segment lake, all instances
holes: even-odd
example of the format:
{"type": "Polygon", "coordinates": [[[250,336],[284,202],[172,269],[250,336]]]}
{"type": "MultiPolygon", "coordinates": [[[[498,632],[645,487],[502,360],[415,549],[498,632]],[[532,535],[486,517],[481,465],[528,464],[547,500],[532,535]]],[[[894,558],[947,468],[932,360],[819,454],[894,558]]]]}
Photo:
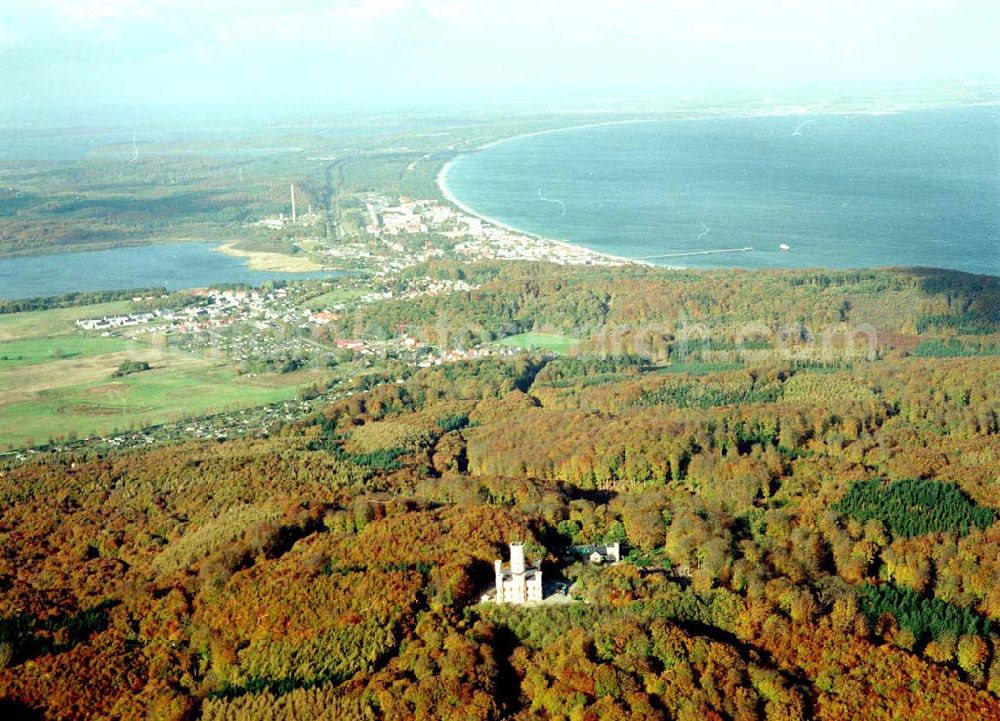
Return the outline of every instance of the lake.
{"type": "Polygon", "coordinates": [[[0,259],[0,298],[13,299],[46,296],[82,291],[159,287],[175,290],[225,283],[244,283],[257,286],[266,281],[335,277],[337,272],[286,273],[250,270],[244,263],[243,259],[217,252],[215,243],[171,243],[131,247],[122,247],[103,250],[48,254],[0,259]]]}
{"type": "Polygon", "coordinates": [[[681,120],[586,127],[515,138],[457,158],[446,175],[447,188],[459,201],[481,215],[529,233],[572,242],[600,251],[670,265],[700,268],[738,267],[749,268],[929,266],[1000,275],[1000,108],[964,107],[883,115],[825,115],[681,120]]]}

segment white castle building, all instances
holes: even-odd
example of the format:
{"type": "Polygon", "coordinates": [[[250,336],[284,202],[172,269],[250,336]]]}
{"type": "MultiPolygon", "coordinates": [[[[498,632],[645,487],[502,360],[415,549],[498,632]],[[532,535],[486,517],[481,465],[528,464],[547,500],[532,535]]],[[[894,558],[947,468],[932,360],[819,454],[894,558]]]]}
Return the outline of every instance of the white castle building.
{"type": "Polygon", "coordinates": [[[496,591],[496,602],[518,604],[530,601],[541,601],[543,597],[542,582],[542,571],[537,568],[526,568],[523,543],[510,543],[510,568],[505,568],[501,559],[495,559],[496,591]]]}

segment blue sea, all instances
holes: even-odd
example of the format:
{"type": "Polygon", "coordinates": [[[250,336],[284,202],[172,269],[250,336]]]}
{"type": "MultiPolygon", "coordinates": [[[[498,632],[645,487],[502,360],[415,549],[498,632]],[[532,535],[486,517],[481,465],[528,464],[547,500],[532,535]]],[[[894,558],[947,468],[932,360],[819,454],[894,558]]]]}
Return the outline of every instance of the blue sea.
{"type": "Polygon", "coordinates": [[[336,277],[337,272],[289,273],[258,271],[247,268],[242,258],[226,255],[215,251],[215,243],[169,243],[91,251],[47,254],[23,257],[0,258],[0,299],[15,299],[45,296],[81,291],[159,287],[175,290],[225,283],[244,283],[257,286],[268,280],[336,277]]]}
{"type": "Polygon", "coordinates": [[[824,115],[680,120],[585,127],[512,139],[457,158],[447,174],[448,189],[464,205],[503,224],[541,236],[570,241],[598,251],[688,268],[750,268],[931,266],[1000,276],[1000,107],[965,107],[881,115],[824,115]]]}

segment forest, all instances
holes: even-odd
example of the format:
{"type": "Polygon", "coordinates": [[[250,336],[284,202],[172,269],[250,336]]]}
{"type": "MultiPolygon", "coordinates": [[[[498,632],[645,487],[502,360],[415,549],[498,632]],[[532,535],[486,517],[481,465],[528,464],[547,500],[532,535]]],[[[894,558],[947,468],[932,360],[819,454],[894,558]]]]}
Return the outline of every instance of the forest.
{"type": "Polygon", "coordinates": [[[931,270],[788,271],[704,273],[492,263],[426,266],[412,272],[466,278],[475,290],[372,305],[334,322],[345,335],[356,329],[469,339],[534,331],[566,334],[581,341],[567,354],[529,352],[372,375],[351,394],[258,438],[162,443],[126,450],[80,448],[0,461],[0,711],[10,719],[296,719],[826,719],[963,719],[1000,717],[1000,569],[997,476],[1000,460],[1000,289],[994,278],[931,270]],[[563,603],[521,607],[481,602],[510,541],[525,541],[530,560],[571,588],[563,603]],[[624,543],[624,561],[604,567],[566,558],[569,544],[624,543]]]}
{"type": "Polygon", "coordinates": [[[139,297],[159,297],[166,294],[166,288],[144,288],[136,289],[76,292],[57,296],[21,299],[0,299],[0,315],[26,312],[58,308],[64,308],[106,303],[114,301],[129,300],[139,297]]]}

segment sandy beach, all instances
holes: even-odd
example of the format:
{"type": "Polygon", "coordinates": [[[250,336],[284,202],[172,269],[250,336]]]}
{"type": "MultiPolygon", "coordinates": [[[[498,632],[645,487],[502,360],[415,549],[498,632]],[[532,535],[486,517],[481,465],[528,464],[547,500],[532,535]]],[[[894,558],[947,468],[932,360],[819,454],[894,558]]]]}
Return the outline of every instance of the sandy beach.
{"type": "MultiPolygon", "coordinates": [[[[737,118],[781,117],[799,118],[811,123],[813,118],[847,116],[895,115],[910,110],[952,106],[945,103],[919,105],[915,108],[907,103],[872,107],[838,107],[825,103],[816,104],[784,105],[766,109],[716,111],[710,107],[662,117],[625,118],[588,123],[582,123],[524,133],[494,140],[460,152],[442,166],[437,175],[437,185],[442,196],[452,205],[467,215],[478,218],[486,224],[526,237],[536,244],[543,243],[566,250],[567,262],[573,262],[570,257],[580,258],[580,254],[587,254],[600,263],[656,265],[658,267],[685,270],[684,266],[662,265],[642,259],[617,256],[597,251],[565,240],[543,237],[509,225],[469,207],[454,195],[448,185],[448,173],[458,158],[516,140],[581,129],[610,126],[737,118]]],[[[964,104],[994,106],[1000,102],[991,100],[964,104]]]]}
{"type": "MultiPolygon", "coordinates": [[[[504,223],[483,214],[471,208],[458,199],[450,190],[447,183],[447,175],[455,160],[454,158],[445,163],[437,174],[436,181],[442,196],[451,204],[466,214],[480,219],[485,223],[512,233],[520,235],[534,243],[543,243],[562,250],[565,262],[572,262],[584,257],[592,259],[594,263],[607,264],[629,264],[652,265],[646,262],[624,257],[603,253],[563,240],[542,237],[504,223]]],[[[569,128],[525,134],[492,142],[478,148],[473,152],[518,138],[526,137],[569,129],[569,128]]]]}
{"type": "Polygon", "coordinates": [[[217,252],[244,259],[247,266],[250,270],[295,273],[303,273],[324,270],[323,266],[305,257],[300,257],[278,253],[250,251],[234,248],[236,241],[221,245],[213,250],[217,252]]]}

